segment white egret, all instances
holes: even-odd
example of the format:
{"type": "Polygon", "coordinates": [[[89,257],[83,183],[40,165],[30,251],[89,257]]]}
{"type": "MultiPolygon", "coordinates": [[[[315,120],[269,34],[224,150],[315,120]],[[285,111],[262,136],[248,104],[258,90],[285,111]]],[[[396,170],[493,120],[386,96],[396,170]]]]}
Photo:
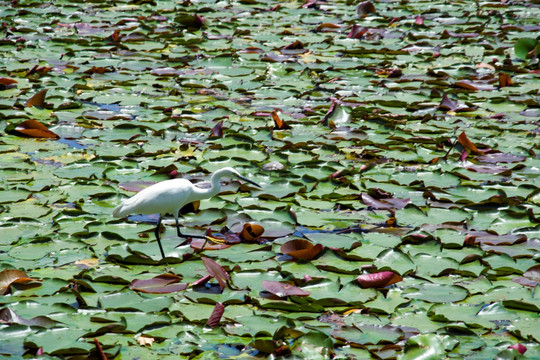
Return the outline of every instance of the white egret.
{"type": "Polygon", "coordinates": [[[194,237],[205,238],[205,236],[195,236],[183,235],[180,230],[178,217],[180,209],[187,204],[200,200],[210,198],[218,194],[221,188],[220,179],[223,177],[229,177],[233,176],[259,187],[259,185],[241,175],[235,170],[229,167],[225,167],[213,173],[211,177],[211,187],[206,189],[201,188],[196,186],[187,179],[174,179],[162,181],[142,190],[132,197],[125,200],[113,210],[113,216],[118,218],[126,216],[130,214],[152,214],[159,213],[158,223],[155,230],[155,234],[163,259],[165,256],[161,243],[159,233],[162,217],[167,214],[172,214],[176,222],[177,235],[180,237],[194,237]]]}

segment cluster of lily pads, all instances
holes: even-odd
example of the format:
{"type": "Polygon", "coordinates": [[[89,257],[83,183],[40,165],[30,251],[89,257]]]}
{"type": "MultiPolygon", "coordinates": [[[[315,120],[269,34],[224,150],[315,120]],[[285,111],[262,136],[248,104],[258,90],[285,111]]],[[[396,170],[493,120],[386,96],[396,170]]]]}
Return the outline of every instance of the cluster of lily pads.
{"type": "Polygon", "coordinates": [[[362,1],[129,1],[101,2],[20,0],[2,3],[0,13],[0,269],[0,355],[9,358],[87,359],[280,357],[314,359],[442,359],[532,359],[540,357],[538,317],[540,310],[540,202],[538,22],[540,7],[533,2],[362,1]],[[199,184],[224,166],[231,166],[263,186],[259,189],[230,180],[219,195],[187,209],[182,219],[187,233],[208,235],[213,241],[179,239],[170,221],[161,230],[166,259],[162,259],[152,233],[158,216],[111,217],[112,209],[128,196],[157,181],[181,176],[199,184]]]}

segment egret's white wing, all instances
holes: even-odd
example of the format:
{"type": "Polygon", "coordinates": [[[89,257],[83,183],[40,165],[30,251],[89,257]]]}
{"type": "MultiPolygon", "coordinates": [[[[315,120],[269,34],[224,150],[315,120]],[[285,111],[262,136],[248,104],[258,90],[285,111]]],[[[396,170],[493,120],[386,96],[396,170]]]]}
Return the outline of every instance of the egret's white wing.
{"type": "Polygon", "coordinates": [[[189,181],[185,179],[173,179],[160,182],[142,190],[131,198],[125,200],[113,210],[113,216],[118,217],[123,217],[132,214],[152,214],[156,213],[165,214],[174,214],[186,204],[192,202],[191,197],[193,197],[193,184],[189,181]]]}

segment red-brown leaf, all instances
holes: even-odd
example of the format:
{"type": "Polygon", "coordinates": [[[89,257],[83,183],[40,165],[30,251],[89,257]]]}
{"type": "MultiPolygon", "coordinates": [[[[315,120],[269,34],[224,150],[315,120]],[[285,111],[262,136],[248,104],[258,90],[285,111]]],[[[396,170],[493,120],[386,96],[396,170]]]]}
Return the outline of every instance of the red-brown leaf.
{"type": "Polygon", "coordinates": [[[359,39],[363,37],[364,35],[368,30],[368,29],[355,24],[356,25],[353,25],[348,35],[346,36],[349,38],[355,39],[359,39]]]}
{"type": "Polygon", "coordinates": [[[380,288],[388,286],[398,282],[402,281],[402,277],[399,275],[391,271],[385,271],[381,272],[370,274],[361,275],[356,278],[362,288],[380,288]]]}
{"type": "Polygon", "coordinates": [[[25,284],[39,280],[28,277],[24,271],[13,269],[8,269],[0,271],[0,295],[4,295],[10,292],[10,286],[14,284],[25,284]]]}
{"type": "Polygon", "coordinates": [[[262,284],[265,290],[279,297],[296,296],[309,296],[310,292],[290,284],[276,281],[262,280],[262,284]]]}
{"type": "Polygon", "coordinates": [[[473,142],[469,140],[464,131],[458,137],[458,142],[467,150],[471,153],[478,155],[482,155],[486,152],[480,150],[475,146],[473,142]]]}
{"type": "Polygon", "coordinates": [[[45,105],[45,98],[47,91],[47,89],[45,89],[40,91],[34,95],[27,101],[26,106],[29,107],[33,106],[40,107],[44,107],[45,105]]]}
{"type": "Polygon", "coordinates": [[[364,204],[373,208],[383,210],[397,209],[401,209],[405,207],[410,201],[410,199],[404,199],[394,198],[390,197],[377,200],[367,194],[362,193],[361,197],[364,204]]]}
{"type": "Polygon", "coordinates": [[[215,306],[213,311],[208,319],[207,324],[208,326],[212,328],[216,327],[219,323],[222,316],[224,312],[225,308],[223,304],[218,302],[215,306]]]}
{"type": "Polygon", "coordinates": [[[131,282],[130,288],[136,291],[147,293],[153,293],[157,294],[178,292],[187,288],[188,284],[186,283],[180,283],[181,278],[173,274],[165,273],[167,274],[162,274],[150,279],[136,279],[131,282]]]}
{"type": "Polygon", "coordinates": [[[316,29],[316,31],[323,31],[327,29],[340,29],[340,26],[336,24],[330,23],[323,23],[319,25],[318,25],[316,29]]]}
{"type": "Polygon", "coordinates": [[[374,5],[371,1],[363,1],[357,5],[356,10],[357,15],[362,17],[366,16],[370,13],[376,13],[376,9],[374,5]]]}
{"type": "Polygon", "coordinates": [[[476,83],[474,83],[468,80],[462,80],[454,83],[454,86],[463,88],[468,90],[479,91],[479,90],[486,91],[490,91],[495,89],[492,85],[488,84],[476,83]]]}
{"type": "Polygon", "coordinates": [[[473,109],[471,107],[470,109],[467,105],[459,103],[458,101],[454,101],[450,99],[446,93],[444,93],[442,97],[441,103],[439,104],[439,108],[443,109],[444,110],[458,112],[469,111],[473,109]]]}
{"type": "Polygon", "coordinates": [[[0,90],[3,90],[12,88],[17,87],[17,81],[13,79],[2,77],[0,77],[0,90]]]}
{"type": "Polygon", "coordinates": [[[36,120],[27,120],[14,127],[13,132],[17,135],[21,135],[26,137],[39,138],[47,138],[56,139],[60,137],[53,132],[48,129],[45,125],[40,122],[36,120]]]}
{"type": "Polygon", "coordinates": [[[499,88],[506,87],[513,85],[513,82],[508,74],[504,73],[499,73],[498,76],[499,88]]]}
{"type": "Polygon", "coordinates": [[[227,282],[230,278],[228,274],[223,267],[221,267],[218,263],[211,259],[206,257],[201,257],[202,261],[210,275],[212,275],[218,282],[222,290],[226,288],[227,282]]]}
{"type": "Polygon", "coordinates": [[[223,137],[223,121],[219,121],[211,130],[211,136],[220,138],[223,137]]]}
{"type": "Polygon", "coordinates": [[[505,235],[479,235],[481,236],[470,235],[466,236],[465,241],[465,245],[472,244],[477,244],[496,245],[494,246],[501,245],[512,245],[520,243],[527,241],[527,236],[523,234],[507,234],[505,235]]]}
{"type": "Polygon", "coordinates": [[[246,223],[243,227],[242,232],[241,230],[240,236],[244,241],[249,242],[253,242],[257,240],[264,232],[264,227],[260,226],[262,225],[246,223]]]}
{"type": "Polygon", "coordinates": [[[316,257],[324,248],[323,244],[318,244],[314,245],[310,242],[306,240],[302,239],[296,239],[288,241],[281,246],[281,253],[288,255],[296,259],[306,260],[310,260],[316,257]]]}
{"type": "Polygon", "coordinates": [[[511,280],[515,282],[525,286],[535,287],[540,284],[540,265],[535,265],[524,272],[522,277],[516,277],[511,280]]]}
{"type": "Polygon", "coordinates": [[[289,127],[279,116],[278,112],[275,110],[273,110],[271,114],[272,118],[274,121],[275,127],[279,130],[290,129],[290,125],[289,127]]]}

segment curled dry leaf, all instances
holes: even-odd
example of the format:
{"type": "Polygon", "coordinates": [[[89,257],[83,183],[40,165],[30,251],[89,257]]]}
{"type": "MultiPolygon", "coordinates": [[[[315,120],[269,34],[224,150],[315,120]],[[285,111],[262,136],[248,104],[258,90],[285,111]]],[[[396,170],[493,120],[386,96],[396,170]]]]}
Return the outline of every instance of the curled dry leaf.
{"type": "Polygon", "coordinates": [[[26,106],[29,107],[33,106],[40,107],[44,107],[45,105],[45,98],[47,91],[47,89],[45,89],[40,91],[34,95],[27,101],[26,106]]]}
{"type": "Polygon", "coordinates": [[[225,269],[212,259],[206,257],[202,257],[202,261],[210,275],[212,275],[218,282],[222,290],[226,288],[227,282],[230,278],[229,274],[225,270],[225,269]]]}
{"type": "Polygon", "coordinates": [[[207,325],[212,328],[216,327],[219,323],[224,312],[225,308],[225,307],[222,303],[218,302],[215,306],[209,318],[208,317],[207,325]]]}
{"type": "Polygon", "coordinates": [[[20,270],[12,269],[7,269],[0,271],[0,295],[4,295],[10,292],[10,286],[14,284],[26,284],[40,280],[29,278],[25,272],[20,270]]]}
{"type": "Polygon", "coordinates": [[[310,260],[316,257],[324,248],[323,244],[318,244],[314,245],[310,242],[306,240],[302,239],[296,239],[288,241],[281,246],[281,253],[288,255],[296,259],[306,260],[310,260]]]}
{"type": "Polygon", "coordinates": [[[223,120],[219,122],[211,129],[211,137],[216,138],[216,137],[219,138],[223,137],[223,120]]]}
{"type": "Polygon", "coordinates": [[[8,89],[17,87],[17,81],[13,79],[2,77],[0,77],[0,90],[6,90],[8,89]]]}
{"type": "Polygon", "coordinates": [[[469,80],[461,80],[454,83],[454,86],[469,90],[476,91],[491,91],[495,89],[493,85],[485,83],[473,82],[469,80]]]}
{"type": "Polygon", "coordinates": [[[341,28],[339,25],[331,23],[323,23],[319,25],[318,25],[316,29],[316,31],[324,31],[329,29],[330,30],[340,29],[341,28]]]}
{"type": "Polygon", "coordinates": [[[38,138],[45,138],[58,139],[59,137],[58,135],[48,129],[45,125],[40,122],[36,120],[26,120],[15,127],[11,132],[16,135],[27,137],[38,138]]]}
{"type": "Polygon", "coordinates": [[[152,345],[155,340],[153,337],[148,336],[144,335],[140,335],[136,340],[139,345],[144,346],[152,346],[152,345]]]}
{"type": "Polygon", "coordinates": [[[512,86],[513,84],[513,82],[510,76],[506,73],[499,73],[498,76],[498,80],[499,86],[500,88],[505,87],[512,86]]]}
{"type": "Polygon", "coordinates": [[[245,223],[242,230],[240,236],[244,241],[249,242],[253,242],[257,240],[264,233],[264,229],[265,228],[260,225],[256,224],[245,223]]]}
{"type": "Polygon", "coordinates": [[[474,110],[466,105],[450,99],[446,93],[444,93],[442,97],[441,103],[439,104],[439,108],[449,111],[460,112],[474,110]]]}
{"type": "Polygon", "coordinates": [[[363,1],[357,5],[356,10],[357,15],[362,17],[367,15],[370,13],[376,13],[376,9],[374,5],[371,1],[363,1]]]}
{"type": "Polygon", "coordinates": [[[391,271],[385,271],[381,272],[370,274],[361,275],[356,278],[362,288],[380,288],[388,286],[398,282],[402,281],[402,277],[399,275],[391,271]]]}
{"type": "Polygon", "coordinates": [[[348,35],[346,36],[349,38],[355,39],[359,39],[363,37],[364,35],[368,30],[368,29],[355,24],[354,24],[351,29],[348,35]]]}
{"type": "Polygon", "coordinates": [[[278,112],[275,110],[273,110],[271,114],[273,121],[274,119],[275,128],[278,130],[290,129],[290,125],[289,127],[279,116],[278,112]]]}
{"type": "Polygon", "coordinates": [[[262,284],[265,290],[279,297],[296,296],[309,296],[310,292],[290,284],[276,281],[262,280],[262,284]]]}
{"type": "Polygon", "coordinates": [[[129,287],[133,290],[142,292],[147,293],[154,293],[158,294],[165,293],[170,293],[180,291],[186,289],[188,285],[187,283],[180,283],[181,278],[175,275],[167,273],[165,274],[159,275],[151,279],[136,279],[132,281],[129,287]]]}
{"type": "Polygon", "coordinates": [[[486,152],[478,149],[473,142],[469,139],[465,133],[466,132],[462,132],[458,137],[458,142],[467,150],[471,153],[478,155],[482,155],[486,152]]]}

